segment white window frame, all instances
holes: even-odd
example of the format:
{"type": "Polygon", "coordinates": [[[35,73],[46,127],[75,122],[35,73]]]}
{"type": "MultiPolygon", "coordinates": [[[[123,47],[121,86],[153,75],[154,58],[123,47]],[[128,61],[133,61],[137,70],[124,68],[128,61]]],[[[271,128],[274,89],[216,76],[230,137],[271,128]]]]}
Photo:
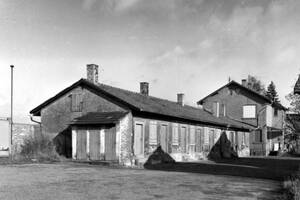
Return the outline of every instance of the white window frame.
{"type": "Polygon", "coordinates": [[[256,105],[250,104],[246,105],[244,105],[243,108],[243,119],[256,119],[256,109],[257,109],[256,105]],[[253,109],[255,110],[249,110],[250,108],[253,109]],[[248,108],[248,110],[245,109],[248,108]]]}

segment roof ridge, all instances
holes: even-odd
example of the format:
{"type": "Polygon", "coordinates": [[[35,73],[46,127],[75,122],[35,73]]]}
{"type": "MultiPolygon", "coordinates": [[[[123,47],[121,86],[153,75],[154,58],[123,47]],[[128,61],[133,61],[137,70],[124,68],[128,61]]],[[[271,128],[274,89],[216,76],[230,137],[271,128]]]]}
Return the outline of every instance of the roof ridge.
{"type": "MultiPolygon", "coordinates": [[[[138,92],[137,92],[130,90],[125,89],[118,87],[112,86],[107,84],[101,83],[97,83],[96,86],[100,86],[102,85],[106,87],[115,88],[113,89],[123,90],[123,91],[131,93],[136,94],[144,98],[151,98],[159,100],[168,101],[166,102],[177,104],[179,107],[180,105],[175,101],[174,101],[167,99],[157,97],[150,95],[146,96],[138,92]]],[[[189,105],[185,104],[187,105],[184,105],[184,107],[190,107],[196,109],[200,109],[194,106],[189,105]]]]}

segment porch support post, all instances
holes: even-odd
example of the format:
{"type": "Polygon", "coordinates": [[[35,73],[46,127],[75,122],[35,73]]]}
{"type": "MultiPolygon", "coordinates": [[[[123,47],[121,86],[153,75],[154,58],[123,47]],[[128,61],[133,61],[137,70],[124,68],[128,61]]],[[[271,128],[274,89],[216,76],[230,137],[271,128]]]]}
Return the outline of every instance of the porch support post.
{"type": "Polygon", "coordinates": [[[72,128],[72,159],[76,160],[76,155],[77,145],[76,147],[77,143],[77,130],[74,128],[72,128]]]}

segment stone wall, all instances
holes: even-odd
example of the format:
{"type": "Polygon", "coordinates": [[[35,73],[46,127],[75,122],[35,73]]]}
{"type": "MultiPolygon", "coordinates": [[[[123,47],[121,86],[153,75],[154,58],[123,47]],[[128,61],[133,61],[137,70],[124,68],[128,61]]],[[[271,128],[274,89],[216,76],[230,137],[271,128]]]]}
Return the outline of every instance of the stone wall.
{"type": "Polygon", "coordinates": [[[34,137],[32,138],[40,137],[41,133],[40,125],[30,124],[14,123],[13,126],[12,146],[12,154],[13,156],[17,156],[20,153],[22,149],[22,145],[24,144],[24,140],[29,137],[34,137]]]}
{"type": "Polygon", "coordinates": [[[43,127],[43,134],[48,135],[53,138],[55,137],[60,133],[68,129],[70,122],[75,118],[84,115],[89,112],[104,112],[121,111],[125,111],[124,109],[117,105],[103,98],[84,88],[77,87],[54,102],[46,107],[42,109],[41,115],[41,119],[43,127]],[[81,112],[72,112],[71,107],[71,94],[82,94],[82,108],[81,112]]]}
{"type": "Polygon", "coordinates": [[[132,121],[132,115],[133,114],[129,113],[122,119],[120,121],[118,130],[120,134],[116,134],[119,135],[120,135],[120,151],[119,162],[121,165],[125,165],[128,166],[133,164],[132,159],[133,155],[132,154],[132,138],[133,134],[132,121]]]}

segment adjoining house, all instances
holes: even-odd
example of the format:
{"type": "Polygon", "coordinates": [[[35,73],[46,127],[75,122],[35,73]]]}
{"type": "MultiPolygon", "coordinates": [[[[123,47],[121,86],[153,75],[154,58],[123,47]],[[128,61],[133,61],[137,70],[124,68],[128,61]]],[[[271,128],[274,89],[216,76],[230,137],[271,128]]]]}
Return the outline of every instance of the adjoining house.
{"type": "Polygon", "coordinates": [[[130,91],[98,83],[98,65],[87,65],[87,79],[81,79],[69,87],[63,90],[31,111],[32,115],[41,117],[42,129],[43,134],[51,135],[55,142],[59,153],[77,160],[97,160],[114,161],[126,165],[136,164],[145,162],[148,157],[159,145],[177,161],[183,161],[205,159],[213,147],[218,144],[221,133],[226,133],[232,147],[241,156],[249,156],[249,131],[254,127],[228,118],[219,118],[202,109],[185,105],[183,94],[178,94],[178,103],[150,96],[149,91],[149,84],[145,82],[140,83],[140,93],[130,91]]]}
{"type": "Polygon", "coordinates": [[[232,81],[210,94],[198,102],[198,104],[203,106],[203,109],[209,110],[215,116],[221,118],[229,118],[257,127],[250,133],[250,155],[268,155],[283,149],[284,145],[284,126],[285,112],[287,109],[279,103],[273,102],[265,96],[254,91],[248,88],[248,84],[246,79],[242,79],[242,84],[232,81]]]}

